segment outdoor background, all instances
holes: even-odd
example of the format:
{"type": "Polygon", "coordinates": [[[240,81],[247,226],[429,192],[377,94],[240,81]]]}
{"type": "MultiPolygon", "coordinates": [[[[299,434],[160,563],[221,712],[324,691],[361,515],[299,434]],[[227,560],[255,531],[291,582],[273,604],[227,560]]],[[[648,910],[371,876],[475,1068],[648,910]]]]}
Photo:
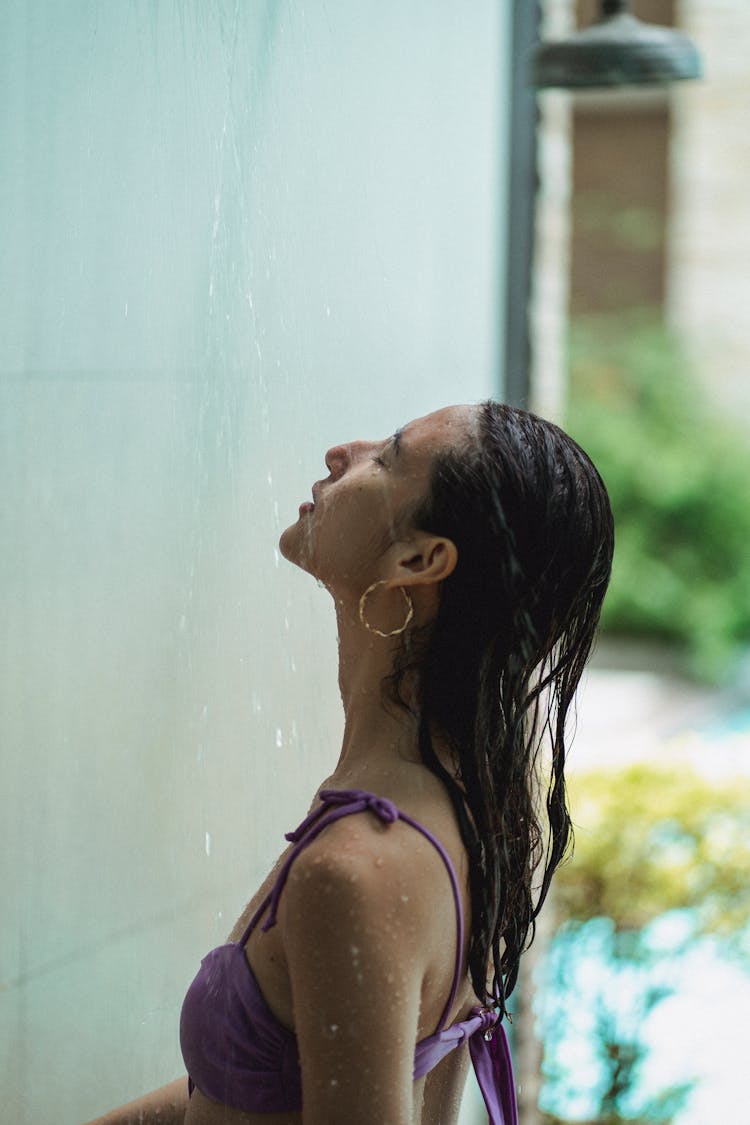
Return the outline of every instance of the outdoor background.
{"type": "MultiPolygon", "coordinates": [[[[20,1125],[74,1125],[181,1073],[177,1028],[181,1000],[204,952],[221,941],[336,754],[340,738],[333,621],[327,594],[278,558],[276,541],[323,470],[323,452],[336,441],[378,435],[443,404],[503,395],[512,5],[489,0],[300,5],[293,0],[204,3],[7,0],[0,15],[0,222],[0,481],[2,856],[0,863],[0,1080],[9,1117],[20,1125]]],[[[571,766],[577,845],[527,961],[513,1026],[523,1123],[639,1121],[697,1125],[740,1119],[744,1098],[743,1029],[750,1017],[748,816],[750,579],[750,337],[750,231],[744,187],[750,163],[745,117],[750,11],[741,0],[636,4],[644,18],[681,24],[701,49],[707,78],[678,90],[541,96],[530,404],[567,424],[600,464],[618,514],[618,559],[603,641],[583,689],[571,766]]],[[[588,21],[593,5],[543,4],[545,34],[588,21]]],[[[472,1090],[463,1111],[465,1125],[483,1120],[472,1090]]]]}
{"type": "MultiPolygon", "coordinates": [[[[617,525],[615,564],[601,644],[580,696],[577,734],[570,760],[576,856],[559,874],[554,900],[527,966],[527,987],[543,1048],[521,1035],[523,1125],[564,1122],[709,1124],[747,1119],[745,1032],[750,1016],[750,464],[750,343],[745,312],[750,298],[750,223],[743,184],[750,167],[750,143],[743,123],[750,87],[742,53],[750,31],[750,11],[739,1],[655,0],[632,6],[643,19],[678,26],[692,37],[703,58],[704,80],[665,88],[544,95],[539,237],[543,261],[565,261],[566,365],[559,412],[599,466],[610,489],[617,525]]],[[[589,23],[597,5],[582,0],[576,7],[550,2],[546,11],[562,25],[589,23]]]]}

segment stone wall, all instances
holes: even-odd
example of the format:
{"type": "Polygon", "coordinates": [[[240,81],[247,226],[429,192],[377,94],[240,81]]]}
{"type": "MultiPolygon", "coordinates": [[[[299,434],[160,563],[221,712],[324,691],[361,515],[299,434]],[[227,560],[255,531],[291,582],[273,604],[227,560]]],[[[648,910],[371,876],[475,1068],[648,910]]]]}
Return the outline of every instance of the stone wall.
{"type": "MultiPolygon", "coordinates": [[[[666,230],[659,235],[658,255],[640,254],[644,303],[661,307],[668,322],[678,331],[709,398],[720,409],[746,418],[750,413],[750,332],[746,326],[750,297],[750,206],[746,187],[750,174],[750,132],[745,124],[750,100],[750,74],[745,53],[750,37],[750,6],[746,0],[679,0],[674,5],[674,24],[694,40],[703,58],[704,78],[696,82],[677,83],[665,90],[646,88],[576,94],[551,90],[540,93],[539,172],[534,287],[531,310],[533,351],[532,406],[551,417],[560,417],[566,396],[564,345],[573,287],[577,291],[579,311],[584,311],[592,264],[606,271],[606,285],[614,292],[618,285],[629,299],[638,288],[630,260],[628,278],[622,278],[611,238],[607,247],[589,237],[585,247],[571,224],[575,186],[572,169],[576,123],[612,128],[612,175],[619,160],[628,160],[654,175],[654,153],[645,165],[644,145],[666,144],[666,230]],[[657,139],[649,121],[668,108],[668,133],[657,139]],[[636,144],[623,133],[623,125],[636,130],[636,144]]],[[[593,4],[580,4],[577,13],[572,0],[544,0],[542,35],[551,39],[590,22],[593,4]]],[[[669,22],[667,6],[634,5],[636,14],[650,22],[669,22]]],[[[592,147],[582,135],[575,150],[578,163],[592,147]]],[[[576,179],[586,184],[592,170],[579,167],[576,179]]]]}
{"type": "Polygon", "coordinates": [[[750,6],[746,0],[680,0],[677,12],[679,26],[692,37],[702,54],[705,78],[700,82],[681,84],[673,90],[672,178],[666,300],[667,316],[687,343],[700,377],[718,404],[746,417],[750,415],[750,330],[747,323],[750,306],[750,204],[747,185],[750,178],[750,133],[747,122],[750,99],[750,69],[747,62],[747,48],[750,41],[750,6]]]}

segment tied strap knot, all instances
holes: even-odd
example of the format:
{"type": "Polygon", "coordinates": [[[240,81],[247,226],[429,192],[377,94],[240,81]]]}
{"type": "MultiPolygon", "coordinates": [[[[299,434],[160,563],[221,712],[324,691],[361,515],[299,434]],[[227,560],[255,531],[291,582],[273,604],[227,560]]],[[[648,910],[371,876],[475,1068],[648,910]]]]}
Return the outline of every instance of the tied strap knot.
{"type": "Polygon", "coordinates": [[[321,800],[328,805],[358,805],[373,812],[383,821],[387,823],[394,823],[399,817],[399,811],[392,801],[386,798],[360,790],[322,790],[319,795],[321,800]]]}
{"type": "Polygon", "coordinates": [[[368,809],[376,814],[384,823],[393,823],[400,817],[397,808],[391,801],[386,798],[370,795],[367,802],[368,809]]]}
{"type": "Polygon", "coordinates": [[[472,1013],[481,1019],[475,1033],[481,1032],[485,1040],[489,1042],[492,1040],[500,1022],[500,1014],[497,1008],[478,1006],[472,1009],[472,1013]]]}

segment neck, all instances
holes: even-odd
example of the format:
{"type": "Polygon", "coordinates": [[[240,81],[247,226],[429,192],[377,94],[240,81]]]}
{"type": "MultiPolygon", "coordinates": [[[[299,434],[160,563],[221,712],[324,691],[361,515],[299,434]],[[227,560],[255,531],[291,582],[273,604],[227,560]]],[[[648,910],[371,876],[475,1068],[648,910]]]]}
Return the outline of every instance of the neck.
{"type": "Polygon", "coordinates": [[[336,602],[339,643],[339,685],[345,716],[345,725],[341,754],[333,778],[342,781],[356,778],[362,774],[389,773],[402,763],[419,761],[417,721],[406,709],[384,705],[383,681],[392,673],[394,657],[399,648],[400,637],[384,638],[368,632],[362,625],[356,612],[345,604],[336,602]]]}

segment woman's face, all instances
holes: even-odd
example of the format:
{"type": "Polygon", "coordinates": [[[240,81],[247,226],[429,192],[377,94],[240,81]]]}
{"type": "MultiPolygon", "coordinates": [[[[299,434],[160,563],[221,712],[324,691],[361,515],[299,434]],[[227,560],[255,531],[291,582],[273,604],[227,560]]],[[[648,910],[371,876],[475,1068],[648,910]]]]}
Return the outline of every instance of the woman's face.
{"type": "Polygon", "coordinates": [[[324,457],[330,475],[312,486],[313,503],[302,503],[298,520],[281,534],[280,550],[285,557],[316,577],[331,590],[349,589],[357,595],[378,576],[378,561],[392,543],[408,541],[411,524],[411,514],[427,492],[434,454],[464,445],[470,438],[477,415],[476,407],[455,405],[413,421],[388,438],[378,441],[357,441],[331,448],[324,457]]]}

